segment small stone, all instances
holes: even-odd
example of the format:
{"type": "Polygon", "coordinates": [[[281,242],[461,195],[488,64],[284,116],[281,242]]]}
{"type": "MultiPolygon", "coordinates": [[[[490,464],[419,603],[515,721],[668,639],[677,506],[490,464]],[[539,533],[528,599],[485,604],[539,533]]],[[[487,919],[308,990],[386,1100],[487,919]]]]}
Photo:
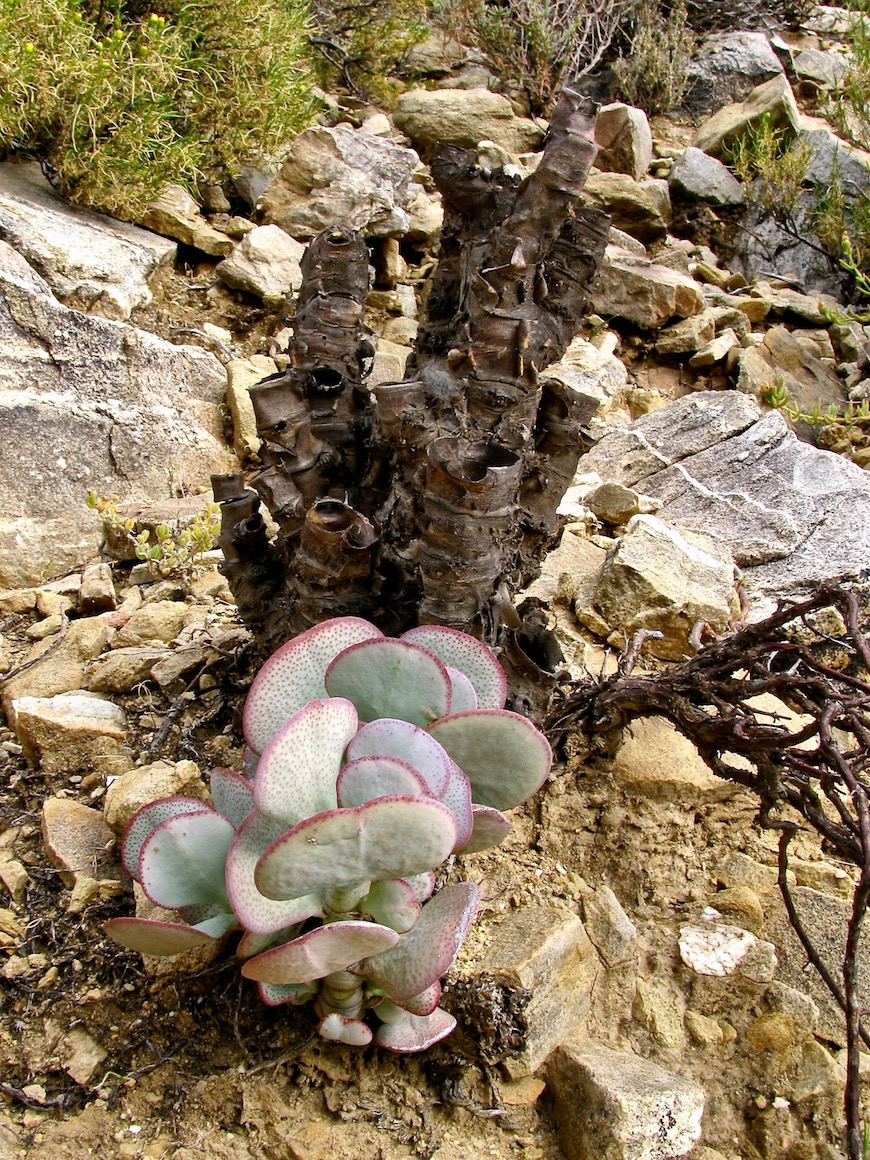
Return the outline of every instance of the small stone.
{"type": "Polygon", "coordinates": [[[167,644],[178,636],[188,619],[189,606],[181,601],[160,600],[147,603],[133,613],[125,626],[118,632],[114,642],[117,647],[134,647],[153,646],[155,642],[167,644]]]}
{"type": "Polygon", "coordinates": [[[709,367],[726,359],[730,351],[741,344],[733,329],[727,328],[690,357],[689,363],[691,367],[698,368],[709,367]]]}
{"type": "Polygon", "coordinates": [[[841,898],[851,898],[854,888],[854,882],[852,876],[840,866],[824,861],[811,862],[791,857],[788,863],[794,872],[797,884],[841,898]]]}
{"type": "Polygon", "coordinates": [[[727,888],[717,893],[711,901],[716,910],[728,918],[736,920],[737,924],[758,935],[764,926],[764,913],[756,893],[746,885],[727,888]]]}
{"type": "Polygon", "coordinates": [[[494,976],[511,988],[529,990],[531,994],[525,1013],[528,1030],[523,1050],[519,1056],[505,1058],[504,1067],[513,1080],[534,1072],[556,1045],[576,1030],[588,1013],[592,988],[599,969],[597,955],[580,919],[571,913],[547,907],[528,907],[510,914],[493,929],[488,950],[479,965],[480,970],[494,976]]]}
{"type": "Polygon", "coordinates": [[[89,693],[65,693],[50,698],[22,697],[13,702],[18,736],[28,760],[49,773],[71,773],[99,768],[103,760],[129,756],[126,744],[126,715],[120,707],[107,700],[89,693]]]}
{"type": "Polygon", "coordinates": [[[775,1012],[760,1016],[751,1023],[746,1032],[746,1039],[755,1050],[783,1053],[792,1047],[798,1040],[798,1029],[794,1017],[785,1013],[775,1012]]]}
{"type": "Polygon", "coordinates": [[[42,809],[42,834],[46,852],[52,864],[60,869],[62,879],[67,886],[73,886],[80,874],[96,879],[102,876],[117,877],[117,871],[110,861],[115,842],[115,836],[106,824],[101,813],[70,799],[49,798],[44,801],[42,809]],[[99,875],[98,870],[110,866],[108,874],[99,875]]]}
{"type": "Polygon", "coordinates": [[[680,1047],[684,1042],[682,997],[638,977],[632,1011],[635,1019],[647,1027],[654,1039],[665,1047],[674,1048],[680,1047]]]}
{"type": "Polygon", "coordinates": [[[499,1094],[504,1105],[515,1107],[531,1107],[545,1090],[546,1084],[535,1076],[526,1076],[517,1080],[501,1082],[498,1086],[499,1094]]]}
{"type": "Polygon", "coordinates": [[[182,761],[175,763],[159,761],[149,765],[134,769],[113,781],[107,791],[104,806],[104,814],[108,826],[117,833],[121,832],[134,813],[142,806],[160,798],[175,796],[191,796],[208,800],[208,791],[202,779],[199,768],[193,761],[182,761]]]}
{"type": "Polygon", "coordinates": [[[716,873],[718,882],[725,887],[749,886],[759,898],[763,898],[777,888],[777,867],[763,864],[737,851],[728,855],[717,868],[716,873]]]}
{"type": "Polygon", "coordinates": [[[785,1093],[791,1101],[798,1103],[815,1097],[829,1095],[841,1095],[845,1084],[846,1073],[843,1065],[837,1061],[825,1047],[815,1039],[811,1038],[805,1043],[797,1075],[790,1090],[785,1093]]]}
{"type": "Polygon", "coordinates": [[[148,208],[143,216],[143,224],[157,233],[169,237],[214,256],[225,257],[233,250],[233,242],[227,236],[211,227],[202,216],[196,202],[182,187],[170,184],[148,208]]]}
{"type": "Polygon", "coordinates": [[[819,1024],[819,1008],[811,996],[777,980],[773,980],[765,993],[765,1001],[772,1010],[790,1016],[806,1033],[813,1033],[819,1024]]]}
{"type": "Polygon", "coordinates": [[[632,489],[617,483],[604,483],[586,496],[585,505],[598,519],[613,526],[625,525],[634,516],[640,514],[649,514],[660,508],[660,502],[650,497],[644,497],[632,489]]]}
{"type": "Polygon", "coordinates": [[[79,593],[79,610],[84,616],[116,609],[116,595],[110,566],[106,563],[100,562],[86,567],[82,574],[82,583],[79,593]]]}
{"type": "Polygon", "coordinates": [[[587,933],[607,966],[612,967],[631,960],[636,953],[637,931],[613,891],[603,884],[584,900],[584,917],[587,933]]]}
{"type": "Polygon", "coordinates": [[[300,261],[306,247],[291,237],[277,225],[266,225],[254,228],[237,245],[230,256],[218,264],[215,270],[216,276],[231,288],[244,291],[262,299],[267,308],[280,305],[291,295],[298,291],[302,282],[300,261]]]}
{"type": "Polygon", "coordinates": [[[682,802],[687,805],[724,800],[734,795],[735,789],[733,785],[715,776],[700,756],[694,745],[680,734],[670,722],[657,716],[633,722],[631,731],[613,760],[612,776],[623,791],[644,800],[682,802]]]}
{"type": "Polygon", "coordinates": [[[590,1041],[570,1041],[559,1046],[546,1063],[546,1081],[553,1095],[555,1119],[560,1140],[568,1160],[674,1160],[689,1153],[701,1135],[701,1121],[705,1100],[704,1092],[695,1084],[629,1052],[617,1051],[590,1041]]]}
{"type": "Polygon", "coordinates": [[[697,924],[685,924],[680,927],[679,951],[682,961],[698,974],[723,977],[739,973],[752,982],[771,982],[777,966],[775,950],[772,944],[760,940],[750,932],[737,927],[715,922],[697,924]]]}
{"type": "Polygon", "coordinates": [[[701,1046],[705,1046],[722,1043],[725,1038],[722,1027],[718,1020],[693,1010],[687,1010],[684,1017],[685,1026],[693,1043],[701,1046]]]}

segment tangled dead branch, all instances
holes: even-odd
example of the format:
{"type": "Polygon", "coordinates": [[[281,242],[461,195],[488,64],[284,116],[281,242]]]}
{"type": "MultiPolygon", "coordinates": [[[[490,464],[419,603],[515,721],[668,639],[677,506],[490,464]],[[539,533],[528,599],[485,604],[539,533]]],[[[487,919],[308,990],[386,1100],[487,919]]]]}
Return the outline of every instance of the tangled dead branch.
{"type": "Polygon", "coordinates": [[[808,957],[843,1010],[846,1022],[847,1066],[845,1105],[849,1160],[863,1157],[859,1081],[859,1039],[870,1045],[870,1027],[861,1027],[862,1008],[857,985],[858,949],[870,897],[870,650],[862,621],[868,587],[866,577],[856,580],[835,579],[822,583],[814,595],[800,602],[782,601],[770,617],[725,635],[666,673],[634,675],[641,641],[634,641],[620,659],[618,671],[608,679],[580,681],[564,692],[550,714],[549,733],[563,743],[573,733],[589,753],[614,753],[626,727],[638,717],[661,716],[670,721],[697,749],[713,772],[750,790],[759,799],[759,824],[779,831],[779,884],[790,919],[808,957]],[[802,927],[787,886],[788,846],[803,821],[821,836],[825,850],[858,868],[840,971],[841,985],[802,927]],[[783,705],[781,713],[771,706],[770,695],[783,705]]]}

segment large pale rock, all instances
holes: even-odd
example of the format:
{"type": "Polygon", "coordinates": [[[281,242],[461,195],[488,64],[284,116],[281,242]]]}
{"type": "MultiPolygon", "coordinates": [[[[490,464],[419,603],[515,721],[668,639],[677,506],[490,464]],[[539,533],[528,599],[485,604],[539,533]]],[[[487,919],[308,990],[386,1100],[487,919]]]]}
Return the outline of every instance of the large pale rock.
{"type": "Polygon", "coordinates": [[[753,89],[745,101],[725,106],[700,127],[693,142],[694,146],[711,155],[721,157],[727,148],[751,126],[756,127],[764,115],[768,113],[773,128],[784,128],[795,134],[799,127],[799,113],[793,92],[785,76],[779,75],[753,89]]]}
{"type": "Polygon", "coordinates": [[[669,216],[664,210],[660,200],[652,190],[624,172],[597,172],[590,175],[584,187],[584,197],[590,204],[604,209],[610,214],[613,225],[645,244],[666,236],[669,216]]]}
{"type": "Polygon", "coordinates": [[[542,380],[554,380],[574,395],[579,421],[588,422],[597,417],[603,417],[626,386],[628,378],[625,366],[615,354],[615,335],[609,335],[599,346],[579,336],[571,342],[560,360],[546,367],[542,373],[542,380]]]}
{"type": "Polygon", "coordinates": [[[26,757],[46,773],[72,773],[95,770],[116,773],[120,762],[129,764],[130,752],[125,745],[126,715],[119,706],[94,694],[80,693],[66,693],[48,698],[25,697],[17,699],[13,704],[16,721],[16,731],[26,757]]]}
{"type": "Polygon", "coordinates": [[[145,682],[149,681],[151,672],[155,665],[165,657],[167,651],[162,648],[130,646],[111,650],[86,664],[84,674],[85,687],[91,691],[111,694],[128,692],[145,682]]]}
{"type": "Polygon", "coordinates": [[[643,110],[618,102],[601,107],[595,126],[595,141],[599,148],[595,163],[600,170],[627,174],[635,180],[640,180],[649,169],[653,150],[652,136],[647,116],[643,110]]]}
{"type": "Polygon", "coordinates": [[[691,278],[672,269],[652,262],[621,247],[608,245],[594,290],[593,303],[596,311],[607,316],[620,317],[648,329],[659,328],[675,317],[685,318],[701,312],[704,307],[703,293],[700,285],[691,278]]]}
{"type": "Polygon", "coordinates": [[[716,632],[721,632],[738,609],[735,600],[735,569],[730,550],[709,537],[694,533],[682,533],[653,515],[638,515],[631,519],[625,533],[608,553],[592,597],[593,605],[612,629],[618,629],[627,641],[637,631],[644,629],[662,632],[662,639],[650,639],[646,646],[654,655],[677,660],[691,652],[688,639],[696,622],[705,621],[716,632]]]}
{"type": "Polygon", "coordinates": [[[637,943],[637,929],[628,916],[614,893],[608,885],[601,885],[588,897],[584,899],[584,919],[587,932],[605,964],[611,968],[634,959],[637,943]]]}
{"type": "Polygon", "coordinates": [[[555,1117],[562,1146],[569,1160],[674,1160],[689,1153],[700,1136],[705,1097],[699,1086],[629,1052],[617,1051],[590,1041],[573,1041],[562,1044],[548,1060],[545,1075],[554,1100],[555,1117]]]}
{"type": "Polygon", "coordinates": [[[690,87],[685,104],[694,116],[706,115],[726,104],[741,101],[757,86],[783,73],[783,67],[763,32],[735,31],[718,33],[706,38],[697,49],[687,71],[690,87]]]}
{"type": "Polygon", "coordinates": [[[118,870],[110,856],[115,844],[115,836],[104,820],[101,812],[69,799],[49,797],[42,804],[42,836],[48,858],[61,872],[61,877],[67,886],[73,886],[81,874],[91,878],[115,876],[118,870]]]}
{"type": "Polygon", "coordinates": [[[277,373],[277,364],[266,356],[254,355],[249,359],[233,360],[227,364],[227,402],[233,421],[234,449],[238,457],[243,460],[257,454],[262,443],[257,430],[256,417],[250,395],[250,388],[268,376],[277,373]]]}
{"type": "Polygon", "coordinates": [[[547,907],[529,907],[510,914],[492,931],[487,951],[479,965],[480,970],[494,977],[511,990],[526,990],[531,994],[524,1010],[527,1032],[522,1052],[502,1061],[512,1079],[533,1073],[557,1044],[575,1034],[588,1013],[592,990],[599,968],[598,957],[580,919],[571,913],[547,907]]]}
{"type": "Polygon", "coordinates": [[[614,759],[612,774],[615,783],[627,794],[645,801],[669,802],[691,806],[696,804],[721,801],[734,795],[735,786],[712,773],[695,748],[671,723],[659,716],[636,720],[614,759]]]}
{"type": "Polygon", "coordinates": [[[41,578],[48,566],[59,573],[94,555],[100,526],[83,502],[90,487],[100,494],[153,498],[166,496],[168,482],[192,484],[207,480],[210,472],[226,470],[220,407],[225,393],[225,374],[215,358],[199,348],[176,346],[123,323],[108,321],[60,305],[46,284],[13,249],[0,242],[0,439],[6,451],[0,462],[0,586],[23,587],[41,578]]]}
{"type": "Polygon", "coordinates": [[[639,419],[627,429],[606,435],[583,459],[583,468],[662,499],[661,517],[690,530],[700,531],[727,545],[744,573],[744,582],[758,616],[764,614],[774,598],[803,592],[830,575],[858,573],[870,557],[870,479],[865,471],[842,457],[798,441],[777,411],[762,415],[755,401],[737,391],[689,395],[639,419]]]}
{"type": "Polygon", "coordinates": [[[824,51],[820,49],[807,48],[795,54],[793,61],[793,66],[798,80],[813,87],[824,88],[833,88],[843,79],[849,68],[848,60],[841,54],[835,51],[824,51]]]}
{"type": "Polygon", "coordinates": [[[167,236],[212,256],[224,257],[231,253],[234,243],[227,235],[213,228],[201,215],[199,205],[183,187],[169,184],[148,208],[143,217],[143,224],[158,233],[167,236]]]}
{"type": "Polygon", "coordinates": [[[304,131],[295,139],[278,175],[268,186],[260,199],[259,208],[265,221],[279,226],[293,238],[305,240],[334,225],[341,224],[371,237],[399,235],[407,231],[410,220],[405,208],[411,175],[420,164],[417,154],[382,137],[349,128],[315,127],[304,131]]]}
{"type": "Polygon", "coordinates": [[[525,153],[538,147],[543,139],[543,131],[535,122],[516,116],[507,98],[488,89],[411,90],[400,95],[393,113],[394,123],[417,145],[428,149],[439,141],[474,149],[482,140],[491,141],[513,154],[525,153]]]}
{"type": "Polygon", "coordinates": [[[2,686],[2,704],[10,725],[15,728],[15,700],[26,697],[49,698],[57,694],[76,691],[82,688],[85,664],[100,654],[109,642],[115,631],[105,616],[71,621],[62,638],[34,663],[6,681],[2,686]]]}
{"type": "Polygon", "coordinates": [[[297,292],[302,282],[300,261],[306,247],[292,238],[277,225],[266,225],[254,229],[245,236],[230,256],[216,266],[215,273],[227,286],[253,294],[262,299],[266,306],[277,306],[284,302],[288,295],[297,292]]]}
{"type": "Polygon", "coordinates": [[[58,298],[67,305],[110,319],[126,320],[134,308],[147,305],[152,297],[147,280],[158,267],[173,262],[177,245],[140,228],[64,202],[45,179],[38,164],[1,163],[0,168],[0,238],[10,244],[44,278],[58,298]]]}
{"type": "Polygon", "coordinates": [[[687,196],[715,205],[730,206],[742,204],[744,197],[743,186],[721,161],[690,145],[676,160],[669,175],[669,184],[687,196]]]}
{"type": "Polygon", "coordinates": [[[775,384],[784,386],[793,401],[805,411],[811,411],[816,404],[824,408],[832,404],[838,407],[845,407],[846,399],[843,383],[831,367],[809,351],[784,326],[774,326],[767,331],[761,344],[743,351],[740,355],[737,389],[760,397],[775,384]]]}

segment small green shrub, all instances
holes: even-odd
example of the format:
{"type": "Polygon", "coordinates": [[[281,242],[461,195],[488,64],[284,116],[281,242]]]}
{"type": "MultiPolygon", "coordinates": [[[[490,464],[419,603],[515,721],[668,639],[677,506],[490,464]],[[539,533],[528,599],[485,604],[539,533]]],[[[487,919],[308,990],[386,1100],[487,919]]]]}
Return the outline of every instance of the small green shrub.
{"type": "Polygon", "coordinates": [[[327,84],[337,81],[361,97],[376,99],[390,105],[400,85],[392,75],[400,66],[409,49],[424,39],[428,31],[426,0],[351,0],[343,3],[339,0],[312,0],[316,30],[311,37],[311,43],[319,51],[322,61],[320,69],[321,79],[327,84]]]}
{"type": "Polygon", "coordinates": [[[524,91],[532,114],[547,114],[563,83],[592,73],[626,29],[638,4],[638,0],[509,0],[505,4],[494,0],[448,0],[441,11],[441,21],[448,30],[465,42],[470,42],[483,53],[489,67],[500,79],[524,91]]]}
{"type": "Polygon", "coordinates": [[[120,4],[112,6],[109,19],[102,5],[93,16],[78,0],[0,0],[0,154],[38,157],[51,168],[65,197],[134,220],[168,181],[192,183],[202,176],[219,178],[264,151],[274,152],[304,126],[311,114],[311,49],[308,42],[309,16],[302,0],[172,0],[158,13],[130,20],[120,4]]]}
{"type": "Polygon", "coordinates": [[[614,65],[620,95],[631,104],[642,108],[649,114],[664,113],[679,106],[687,91],[689,83],[687,68],[695,48],[695,38],[688,25],[685,3],[678,0],[665,16],[658,3],[646,1],[641,6],[629,49],[614,65]]]}
{"type": "Polygon", "coordinates": [[[119,514],[117,497],[98,496],[94,491],[88,491],[85,504],[99,516],[107,532],[117,540],[128,541],[138,559],[146,564],[149,572],[156,578],[167,578],[173,576],[190,579],[201,569],[203,557],[217,545],[220,528],[220,506],[215,503],[208,503],[204,510],[195,514],[187,524],[179,526],[163,523],[156,525],[153,535],[147,530],[137,530],[137,520],[119,514]]]}
{"type": "Polygon", "coordinates": [[[755,203],[766,212],[779,215],[793,210],[803,186],[811,155],[808,144],[791,140],[786,130],[776,127],[769,113],[765,113],[756,124],[748,126],[746,132],[735,141],[728,151],[728,160],[736,176],[746,184],[754,183],[752,197],[755,203]]]}
{"type": "Polygon", "coordinates": [[[851,458],[870,447],[870,402],[863,400],[857,403],[850,400],[843,409],[832,404],[823,409],[818,402],[810,411],[803,410],[791,397],[780,376],[762,393],[763,401],[783,414],[792,423],[801,422],[817,430],[816,438],[819,446],[851,458]]]}

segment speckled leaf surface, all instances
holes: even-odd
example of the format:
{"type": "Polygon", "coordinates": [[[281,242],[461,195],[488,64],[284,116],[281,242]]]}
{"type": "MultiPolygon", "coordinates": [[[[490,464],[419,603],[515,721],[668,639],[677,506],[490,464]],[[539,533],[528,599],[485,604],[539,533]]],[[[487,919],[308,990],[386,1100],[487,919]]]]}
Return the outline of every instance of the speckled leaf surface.
{"type": "Polygon", "coordinates": [[[382,1023],[375,1033],[375,1041],[379,1046],[395,1052],[408,1053],[423,1051],[448,1036],[456,1026],[456,1019],[442,1008],[437,1008],[431,1014],[424,1016],[409,1014],[403,1019],[395,1023],[382,1023]]]}
{"type": "Polygon", "coordinates": [[[309,701],[323,698],[326,694],[324,676],[331,662],[343,650],[362,641],[382,637],[381,631],[367,621],[356,617],[342,617],[326,621],[307,630],[278,649],[265,663],[257,675],[248,694],[243,715],[244,736],[248,745],[255,753],[262,753],[270,739],[284,723],[309,701]]]}
{"type": "Polygon", "coordinates": [[[405,760],[424,777],[432,796],[439,798],[446,788],[450,777],[451,761],[445,750],[429,733],[410,722],[393,718],[382,718],[363,725],[349,743],[347,749],[347,761],[369,756],[392,756],[405,760]]]}
{"type": "Polygon", "coordinates": [[[455,852],[461,854],[474,853],[494,847],[502,842],[510,830],[510,821],[503,813],[491,807],[475,805],[472,808],[472,834],[465,844],[455,852]]]}
{"type": "Polygon", "coordinates": [[[217,766],[210,773],[210,789],[215,809],[237,829],[254,807],[253,789],[249,780],[233,770],[217,766]]]}
{"type": "Polygon", "coordinates": [[[440,799],[452,812],[457,826],[456,850],[465,845],[471,837],[473,822],[471,786],[468,779],[456,763],[451,762],[451,776],[447,786],[440,799]]]}
{"type": "Polygon", "coordinates": [[[241,969],[244,976],[261,982],[285,984],[307,983],[344,969],[376,951],[382,951],[394,945],[399,937],[392,929],[362,920],[331,923],[317,928],[287,943],[245,961],[241,969]]]}
{"type": "Polygon", "coordinates": [[[347,1017],[337,1013],[330,1013],[317,1024],[317,1030],[322,1037],[328,1040],[352,1046],[365,1046],[371,1042],[373,1037],[372,1031],[363,1021],[347,1017]]]}
{"type": "Polygon", "coordinates": [[[257,984],[261,1000],[268,1006],[276,1006],[288,1004],[299,1005],[311,999],[316,993],[316,989],[303,984],[273,984],[261,982],[257,984]]]}
{"type": "Polygon", "coordinates": [[[363,722],[370,722],[380,718],[397,718],[424,727],[451,711],[451,684],[445,666],[429,651],[402,640],[383,638],[363,642],[347,649],[335,658],[326,673],[325,684],[330,697],[345,697],[354,703],[363,722]]]}
{"type": "Polygon", "coordinates": [[[368,894],[361,900],[359,909],[362,913],[371,917],[374,921],[387,926],[401,934],[410,930],[416,922],[421,912],[420,904],[417,900],[412,886],[403,879],[388,879],[373,884],[368,894]]]}
{"type": "Polygon", "coordinates": [[[143,844],[157,826],[175,816],[185,813],[198,813],[209,807],[201,799],[185,796],[175,796],[160,799],[145,805],[132,816],[124,831],[121,842],[122,861],[126,871],[134,880],[139,881],[139,860],[143,844]]]}
{"type": "Polygon", "coordinates": [[[416,796],[431,796],[428,786],[422,776],[406,761],[390,756],[361,757],[349,762],[341,769],[336,784],[338,803],[343,808],[358,806],[383,796],[395,795],[416,796]]]}
{"type": "MultiPolygon", "coordinates": [[[[478,708],[491,709],[503,709],[507,692],[507,681],[501,666],[492,651],[482,642],[455,628],[433,625],[422,625],[408,630],[399,638],[429,649],[447,666],[457,669],[468,678],[475,690],[478,708]]],[[[453,712],[461,711],[459,705],[453,705],[453,712]]]]}
{"type": "Polygon", "coordinates": [[[143,844],[139,861],[139,880],[148,898],[158,905],[173,909],[198,903],[223,902],[229,911],[225,880],[225,868],[227,853],[235,832],[229,822],[213,810],[202,808],[199,812],[179,815],[169,819],[155,828],[143,844]]]}
{"type": "Polygon", "coordinates": [[[132,917],[110,919],[102,925],[106,934],[123,947],[145,954],[164,956],[176,955],[190,949],[214,942],[219,935],[212,935],[189,925],[132,917]]]}
{"type": "Polygon", "coordinates": [[[450,853],[455,843],[456,825],[450,811],[442,804],[431,799],[397,796],[384,798],[357,807],[332,811],[307,819],[279,839],[263,854],[255,873],[255,882],[262,893],[271,898],[288,898],[307,893],[339,889],[364,881],[375,881],[420,873],[440,864],[450,853]]]}
{"type": "Polygon", "coordinates": [[[242,925],[251,933],[266,935],[313,917],[323,917],[322,902],[319,894],[306,893],[281,902],[265,897],[256,887],[254,877],[255,867],[262,854],[286,830],[283,825],[256,812],[249,815],[238,831],[229,848],[226,866],[226,882],[229,900],[242,925]]]}

